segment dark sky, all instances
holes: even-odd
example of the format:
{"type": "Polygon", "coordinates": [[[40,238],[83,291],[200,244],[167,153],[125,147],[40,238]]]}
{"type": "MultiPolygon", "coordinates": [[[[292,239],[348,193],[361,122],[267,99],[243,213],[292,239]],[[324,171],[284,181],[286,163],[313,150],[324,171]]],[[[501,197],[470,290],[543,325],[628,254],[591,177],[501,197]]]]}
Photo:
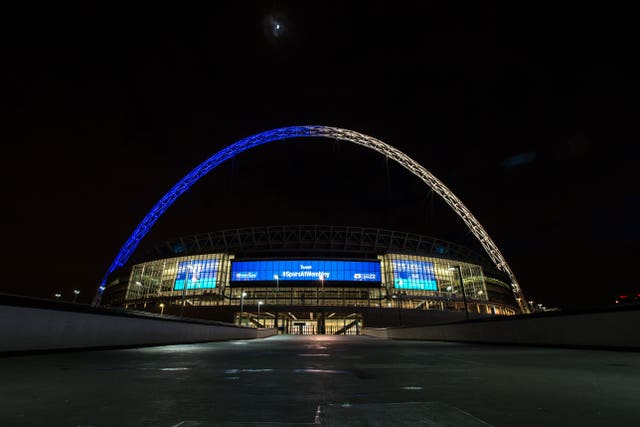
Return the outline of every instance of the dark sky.
{"type": "MultiPolygon", "coordinates": [[[[7,9],[1,15],[1,88],[4,200],[2,212],[5,269],[0,291],[47,297],[60,290],[69,299],[73,288],[81,289],[80,301],[88,302],[119,247],[154,203],[178,180],[211,154],[243,137],[280,126],[314,124],[342,127],[366,133],[397,147],[429,169],[460,197],[493,237],[513,269],[527,297],[550,306],[585,306],[610,303],[616,294],[640,291],[636,273],[640,246],[640,195],[637,188],[640,73],[637,61],[639,34],[634,12],[603,5],[546,8],[535,2],[515,6],[469,5],[446,2],[300,2],[265,1],[259,2],[213,2],[201,10],[174,4],[119,8],[114,5],[7,9]]],[[[314,139],[271,144],[245,153],[206,176],[162,217],[141,247],[186,234],[253,225],[304,224],[362,225],[428,234],[477,248],[475,240],[449,208],[408,172],[361,147],[314,139]]]]}

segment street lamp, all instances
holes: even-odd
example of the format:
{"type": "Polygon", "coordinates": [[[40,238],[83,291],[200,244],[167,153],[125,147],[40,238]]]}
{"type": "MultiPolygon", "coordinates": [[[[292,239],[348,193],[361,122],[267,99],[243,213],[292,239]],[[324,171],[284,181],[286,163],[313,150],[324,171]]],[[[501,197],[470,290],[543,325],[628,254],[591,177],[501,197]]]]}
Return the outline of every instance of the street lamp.
{"type": "Polygon", "coordinates": [[[448,268],[448,270],[452,271],[457,269],[457,270],[459,274],[460,284],[462,292],[464,304],[466,319],[467,320],[469,320],[469,315],[468,311],[466,295],[461,271],[461,267],[459,265],[455,265],[448,268]]]}
{"type": "Polygon", "coordinates": [[[137,291],[138,299],[142,298],[144,296],[143,293],[142,288],[142,284],[140,281],[136,281],[135,284],[137,287],[137,291]]]}
{"type": "Polygon", "coordinates": [[[243,314],[244,298],[247,295],[246,292],[242,291],[241,296],[241,304],[240,325],[242,325],[243,318],[244,318],[243,314]]]}
{"type": "Polygon", "coordinates": [[[402,323],[402,310],[400,304],[400,296],[397,294],[395,293],[391,295],[391,298],[396,301],[396,305],[398,313],[399,324],[401,325],[402,323]]]}
{"type": "Polygon", "coordinates": [[[273,276],[276,281],[276,304],[278,304],[279,290],[279,276],[276,274],[273,276]]]}
{"type": "Polygon", "coordinates": [[[159,306],[161,310],[160,314],[163,315],[163,313],[165,305],[164,303],[160,303],[159,306]]]}
{"type": "Polygon", "coordinates": [[[73,291],[74,295],[73,299],[73,303],[77,303],[76,302],[78,295],[80,292],[78,289],[74,289],[73,291]]]}
{"type": "Polygon", "coordinates": [[[62,294],[60,293],[55,293],[54,296],[57,299],[55,300],[59,300],[62,296],[62,294]]]}
{"type": "MultiPolygon", "coordinates": [[[[182,300],[180,312],[180,317],[182,318],[183,316],[185,304],[186,297],[186,293],[188,282],[188,273],[189,272],[185,271],[185,277],[183,285],[182,294],[182,300]]],[[[186,269],[192,271],[193,271],[192,277],[192,281],[196,282],[195,270],[196,270],[194,266],[190,264],[186,265],[186,269]]]]}
{"type": "Polygon", "coordinates": [[[262,304],[263,306],[264,302],[262,301],[258,301],[257,305],[258,311],[258,322],[260,318],[260,308],[262,304]]]}

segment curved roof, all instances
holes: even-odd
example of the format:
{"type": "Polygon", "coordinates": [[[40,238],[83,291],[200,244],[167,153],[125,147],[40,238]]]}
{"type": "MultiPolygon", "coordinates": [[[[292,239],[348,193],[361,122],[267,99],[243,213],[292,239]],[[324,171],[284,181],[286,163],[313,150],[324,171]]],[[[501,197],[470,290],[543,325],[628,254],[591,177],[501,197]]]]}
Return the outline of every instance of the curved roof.
{"type": "Polygon", "coordinates": [[[170,240],[154,247],[136,260],[138,262],[154,259],[213,252],[226,252],[238,255],[247,255],[258,256],[262,254],[285,253],[352,254],[360,257],[380,255],[388,252],[411,253],[457,259],[488,266],[489,260],[473,250],[458,244],[432,237],[405,232],[371,228],[344,226],[302,225],[288,225],[286,226],[269,226],[234,229],[209,232],[170,240]]]}

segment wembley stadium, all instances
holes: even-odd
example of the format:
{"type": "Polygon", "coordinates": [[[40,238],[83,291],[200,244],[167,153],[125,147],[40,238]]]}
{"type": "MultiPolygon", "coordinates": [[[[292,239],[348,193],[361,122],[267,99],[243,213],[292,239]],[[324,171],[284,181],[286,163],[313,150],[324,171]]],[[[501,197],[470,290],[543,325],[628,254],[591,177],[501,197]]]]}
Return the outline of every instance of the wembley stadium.
{"type": "Polygon", "coordinates": [[[215,153],[181,179],[149,211],[123,245],[103,277],[92,305],[107,305],[168,315],[225,321],[245,326],[276,328],[284,334],[358,334],[362,327],[437,323],[500,315],[510,315],[529,312],[525,298],[513,272],[495,243],[473,214],[446,185],[420,164],[396,148],[368,135],[346,129],[314,125],[277,128],[244,138],[215,153]],[[403,232],[369,228],[308,225],[247,228],[212,232],[169,241],[142,255],[135,250],[155,223],[174,202],[200,179],[224,162],[243,152],[274,141],[304,139],[315,138],[327,141],[352,143],[377,152],[408,170],[445,201],[477,240],[487,256],[482,256],[470,248],[435,238],[403,232]]]}
{"type": "Polygon", "coordinates": [[[431,237],[403,232],[369,228],[305,225],[235,229],[205,233],[169,241],[155,247],[109,275],[103,297],[102,304],[159,313],[225,321],[247,326],[278,328],[284,334],[357,334],[364,325],[372,327],[394,324],[426,323],[498,315],[513,315],[521,312],[508,275],[492,266],[491,261],[473,250],[457,244],[431,237]]]}

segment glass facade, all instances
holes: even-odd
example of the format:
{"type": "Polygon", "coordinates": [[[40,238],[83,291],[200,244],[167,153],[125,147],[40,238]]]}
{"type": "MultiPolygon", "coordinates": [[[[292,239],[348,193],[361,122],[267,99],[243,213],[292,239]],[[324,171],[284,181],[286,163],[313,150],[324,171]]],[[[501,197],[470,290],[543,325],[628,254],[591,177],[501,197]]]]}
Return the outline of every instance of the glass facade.
{"type": "Polygon", "coordinates": [[[438,290],[436,277],[434,270],[433,262],[417,260],[393,259],[391,263],[393,274],[393,284],[394,288],[405,289],[434,290],[438,290]]]}
{"type": "Polygon", "coordinates": [[[486,301],[488,297],[485,280],[481,266],[473,264],[445,259],[422,256],[395,254],[387,254],[379,257],[386,275],[384,283],[390,291],[397,293],[403,291],[409,294],[417,295],[425,293],[416,291],[427,291],[426,294],[436,296],[447,297],[462,296],[463,288],[467,299],[474,300],[486,301]]]}
{"type": "Polygon", "coordinates": [[[486,276],[481,265],[441,258],[395,253],[379,255],[377,260],[294,259],[274,260],[234,260],[234,254],[214,253],[163,259],[133,265],[127,280],[123,277],[112,282],[112,295],[121,295],[117,303],[132,308],[152,309],[159,312],[175,312],[175,306],[232,306],[253,309],[261,303],[266,307],[356,307],[456,311],[466,311],[481,314],[517,314],[517,309],[508,283],[498,279],[499,275],[486,276]]]}
{"type": "Polygon", "coordinates": [[[190,290],[197,289],[211,289],[216,287],[217,275],[219,268],[219,260],[215,259],[193,260],[179,261],[176,279],[174,285],[174,290],[181,290],[185,287],[190,290]]]}
{"type": "Polygon", "coordinates": [[[197,295],[210,292],[216,289],[217,285],[228,281],[230,259],[227,254],[208,254],[159,260],[133,265],[126,294],[126,300],[137,300],[151,298],[181,296],[183,293],[187,295],[197,295]],[[187,285],[185,290],[185,281],[187,285]]]}

